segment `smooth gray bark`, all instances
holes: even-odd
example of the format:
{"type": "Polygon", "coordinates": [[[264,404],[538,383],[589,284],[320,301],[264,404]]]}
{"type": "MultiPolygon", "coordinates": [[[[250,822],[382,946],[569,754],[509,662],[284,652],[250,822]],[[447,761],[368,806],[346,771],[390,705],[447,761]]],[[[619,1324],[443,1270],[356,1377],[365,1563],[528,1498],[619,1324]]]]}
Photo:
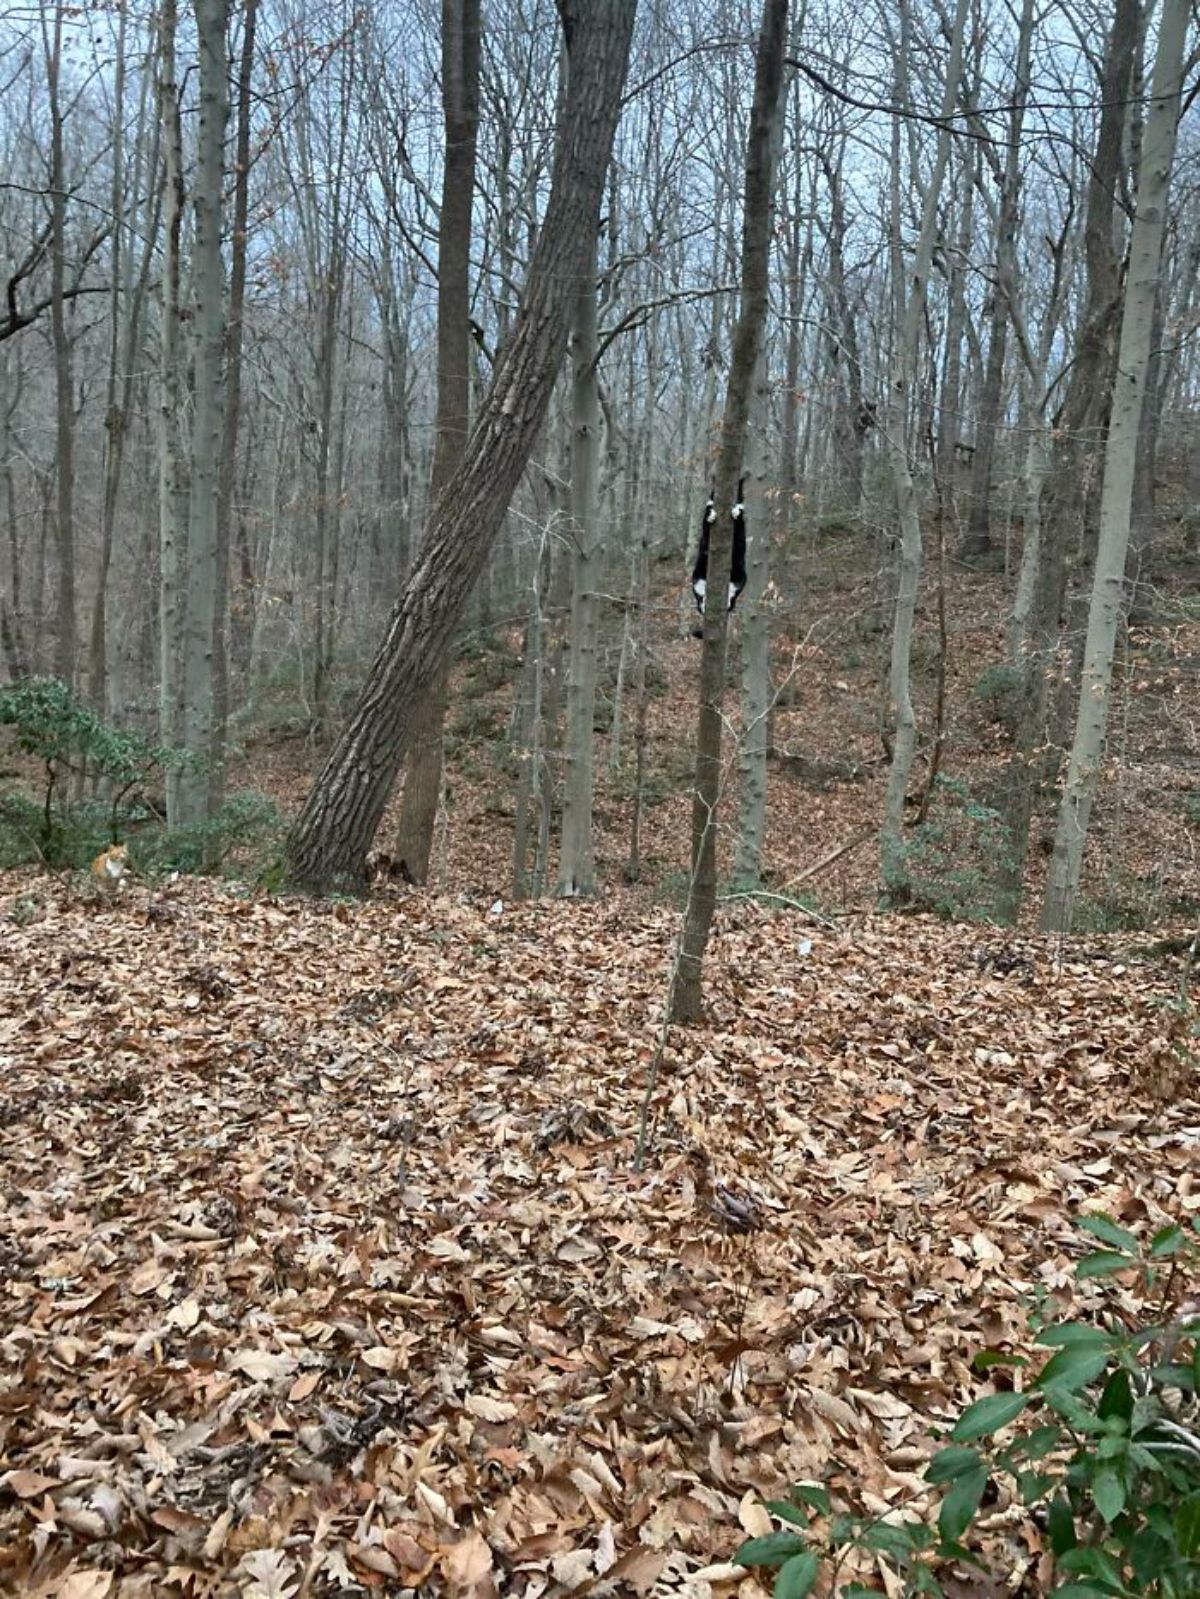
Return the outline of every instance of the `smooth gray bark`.
{"type": "Polygon", "coordinates": [[[1112,413],[1107,436],[1100,513],[1100,536],[1091,598],[1076,725],[1068,772],[1059,808],[1055,842],[1040,924],[1045,931],[1070,931],[1092,809],[1099,782],[1109,712],[1114,647],[1125,601],[1125,577],[1137,450],[1149,363],[1167,201],[1181,100],[1183,51],[1189,13],[1188,0],[1164,0],[1148,115],[1143,139],[1141,167],[1126,284],[1112,413]]]}
{"type": "Polygon", "coordinates": [[[224,142],[228,108],[227,0],[197,0],[195,10],[199,42],[199,125],[194,196],[194,236],[192,265],[193,389],[191,467],[183,642],[181,741],[191,760],[179,772],[176,813],[168,818],[170,825],[195,826],[207,820],[210,813],[210,765],[213,752],[214,704],[213,643],[217,582],[219,475],[223,430],[224,272],[221,252],[224,168],[224,142]]]}
{"type": "Polygon", "coordinates": [[[788,0],[765,0],[756,53],[755,86],[746,154],[742,244],[742,291],[722,421],[714,497],[715,521],[711,524],[701,654],[692,827],[692,871],[689,894],[667,1008],[669,1021],[693,1024],[701,1019],[703,962],[715,910],[717,883],[717,820],[721,792],[722,716],[725,682],[728,588],[723,576],[731,569],[733,524],[732,510],[745,452],[752,388],[767,311],[768,299],[776,114],[783,90],[783,62],[788,10],[788,0]]]}

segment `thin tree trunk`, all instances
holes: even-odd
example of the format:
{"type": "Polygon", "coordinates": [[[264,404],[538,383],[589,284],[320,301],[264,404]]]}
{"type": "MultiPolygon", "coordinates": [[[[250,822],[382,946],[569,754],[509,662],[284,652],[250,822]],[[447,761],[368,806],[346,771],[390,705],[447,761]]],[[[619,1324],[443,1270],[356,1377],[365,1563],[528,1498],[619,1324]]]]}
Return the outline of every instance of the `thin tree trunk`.
{"type": "Polygon", "coordinates": [[[594,721],[596,686],[597,619],[596,585],[600,555],[597,521],[597,444],[600,425],[596,275],[597,271],[597,241],[593,236],[577,298],[573,343],[571,494],[573,548],[569,672],[567,696],[564,803],[558,891],[563,896],[591,895],[596,888],[592,816],[594,788],[594,721]]]}
{"type": "MultiPolygon", "coordinates": [[[[177,0],[163,0],[159,18],[160,48],[159,100],[163,131],[166,211],[162,276],[160,346],[159,527],[160,604],[159,609],[159,738],[165,745],[175,747],[181,738],[181,663],[184,608],[183,575],[185,570],[190,486],[187,462],[182,446],[183,372],[180,257],[184,202],[183,156],[176,64],[177,0]]],[[[179,814],[180,767],[172,763],[167,772],[167,813],[170,820],[179,814]]]]}
{"type": "MultiPolygon", "coordinates": [[[[127,285],[123,283],[123,217],[125,169],[124,118],[127,14],[123,8],[119,13],[115,57],[113,90],[114,110],[110,207],[112,218],[109,259],[110,282],[108,371],[106,381],[104,484],[101,519],[101,551],[93,609],[89,654],[89,694],[93,705],[103,715],[107,698],[107,652],[106,619],[107,593],[127,413],[118,403],[119,364],[121,347],[121,304],[127,285]]],[[[131,378],[130,363],[126,362],[126,386],[131,378]]]]}
{"type": "MultiPolygon", "coordinates": [[[[892,270],[896,307],[894,361],[888,429],[888,452],[896,495],[900,540],[899,578],[896,596],[888,694],[892,733],[892,751],[881,836],[881,877],[885,893],[903,895],[906,873],[904,854],[904,806],[916,749],[917,727],[911,692],[911,646],[922,555],[922,538],[916,489],[910,466],[909,415],[911,390],[918,371],[919,342],[938,223],[938,203],[952,143],[949,120],[957,102],[968,0],[958,0],[943,90],[942,114],[933,169],[926,184],[920,233],[907,287],[900,230],[898,135],[894,137],[892,187],[892,270]]],[[[908,103],[908,88],[904,61],[907,9],[901,8],[901,45],[897,57],[897,100],[902,107],[908,103]]]]}
{"type": "Polygon", "coordinates": [[[746,156],[742,246],[742,290],[725,403],[714,497],[715,521],[711,524],[701,654],[695,785],[693,798],[691,883],[668,1005],[669,1020],[692,1024],[701,1018],[703,962],[715,910],[717,882],[717,821],[721,787],[722,723],[727,631],[728,575],[732,557],[732,508],[745,450],[754,375],[767,314],[776,117],[782,95],[788,0],[765,0],[756,53],[755,85],[746,156]]]}
{"type": "Polygon", "coordinates": [[[739,807],[733,876],[740,888],[757,888],[760,882],[767,807],[768,749],[768,717],[770,702],[769,640],[765,601],[767,589],[770,545],[769,510],[765,489],[768,466],[767,437],[768,390],[765,348],[760,349],[749,423],[746,462],[747,587],[742,598],[742,730],[739,748],[739,807]]]}
{"type": "Polygon", "coordinates": [[[1120,263],[1114,246],[1115,214],[1127,93],[1139,34],[1140,0],[1117,0],[1101,78],[1102,101],[1095,156],[1089,166],[1087,213],[1084,232],[1086,283],[1077,342],[1062,405],[1054,420],[1052,451],[1040,516],[1038,558],[1025,633],[1017,725],[1004,809],[1012,876],[1019,898],[1034,815],[1057,775],[1061,754],[1048,733],[1049,714],[1063,676],[1060,646],[1067,626],[1071,539],[1085,547],[1093,497],[1090,486],[1110,404],[1111,337],[1120,309],[1120,263]]]}
{"type": "Polygon", "coordinates": [[[58,677],[69,685],[74,682],[77,648],[74,501],[74,414],[72,349],[66,326],[65,278],[67,185],[64,156],[64,121],[60,94],[64,6],[55,5],[52,35],[47,36],[44,15],[43,28],[51,126],[51,154],[49,175],[51,214],[51,335],[54,359],[56,419],[55,461],[56,475],[56,539],[58,571],[55,670],[58,677]]]}
{"type": "Polygon", "coordinates": [[[180,772],[177,814],[169,819],[170,825],[194,826],[206,821],[210,813],[210,766],[213,750],[214,703],[213,644],[217,580],[219,471],[223,433],[224,278],[221,247],[224,138],[228,111],[228,67],[226,37],[228,0],[197,0],[195,11],[199,41],[199,125],[194,208],[195,220],[192,270],[195,332],[191,494],[189,506],[181,734],[190,762],[180,772]]]}
{"type": "MultiPolygon", "coordinates": [[[[439,233],[437,422],[429,495],[431,514],[462,460],[468,434],[470,407],[470,255],[472,212],[475,191],[480,67],[480,0],[443,0],[442,47],[443,107],[446,145],[439,233]]],[[[442,783],[445,720],[448,700],[448,666],[444,663],[415,708],[411,730],[401,811],[393,852],[416,884],[426,882],[442,783]]]]}
{"type": "Polygon", "coordinates": [[[1109,711],[1114,644],[1121,617],[1137,449],[1149,361],[1167,200],[1181,99],[1183,52],[1189,13],[1189,0],[1164,0],[1150,103],[1143,141],[1141,171],[1129,259],[1113,407],[1107,436],[1100,516],[1100,538],[1091,600],[1075,735],[1067,777],[1060,804],[1054,849],[1042,912],[1042,929],[1064,933],[1070,930],[1093,803],[1098,785],[1109,711]]]}
{"type": "Polygon", "coordinates": [[[307,799],[287,846],[290,881],[313,888],[362,886],[367,857],[410,731],[416,701],[443,665],[462,609],[488,555],[542,425],[561,361],[588,239],[594,234],[626,72],[636,0],[558,0],[567,44],[567,88],[563,98],[550,195],[530,267],[524,300],[510,339],[498,358],[489,392],[454,476],[439,499],[420,557],[394,612],[355,709],[307,799]]]}
{"type": "Polygon", "coordinates": [[[1001,417],[1008,329],[1011,315],[1003,285],[1015,276],[1016,242],[1021,209],[1022,173],[1021,141],[1031,78],[1030,68],[1034,17],[1033,0],[1022,0],[1008,140],[995,233],[996,282],[992,292],[987,363],[979,404],[970,486],[968,529],[959,551],[964,559],[978,560],[990,553],[990,485],[996,438],[1001,417]]]}
{"type": "Polygon", "coordinates": [[[224,798],[225,760],[230,699],[229,659],[232,642],[229,615],[232,516],[240,419],[249,195],[253,69],[259,0],[244,0],[242,45],[238,73],[230,280],[225,335],[225,401],[217,512],[217,547],[213,647],[213,748],[210,778],[210,806],[214,813],[224,798]]]}

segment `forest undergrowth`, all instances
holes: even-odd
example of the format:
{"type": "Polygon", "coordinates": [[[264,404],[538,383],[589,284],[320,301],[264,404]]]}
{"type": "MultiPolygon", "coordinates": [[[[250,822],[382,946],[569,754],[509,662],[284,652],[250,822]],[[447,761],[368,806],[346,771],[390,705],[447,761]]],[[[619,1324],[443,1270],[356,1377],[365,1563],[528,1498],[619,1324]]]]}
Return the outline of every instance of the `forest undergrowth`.
{"type": "MultiPolygon", "coordinates": [[[[763,1501],[804,1480],[870,1518],[929,1492],[921,1471],[965,1405],[1015,1379],[971,1364],[982,1348],[1020,1357],[1047,1318],[1095,1316],[1095,1286],[1076,1283],[1080,1216],[1102,1212],[1141,1234],[1199,1217],[1200,1108],[1190,967],[1133,932],[1070,939],[870,913],[874,836],[812,882],[813,912],[750,896],[725,900],[709,958],[706,1026],[672,1031],[649,1107],[648,1159],[634,1162],[677,919],[662,891],[686,862],[686,762],[691,640],[660,644],[661,690],[651,704],[652,771],[677,773],[648,814],[648,880],[590,903],[510,903],[505,779],[482,747],[456,746],[438,880],[431,892],[384,889],[361,903],[283,898],[225,881],[133,877],[108,896],[44,871],[0,873],[0,1281],[0,1591],[53,1599],[390,1593],[764,1594],[769,1577],[730,1564],[744,1535],[762,1531],[763,1501]]],[[[854,633],[865,570],[850,560],[809,603],[827,625],[798,620],[799,672],[775,726],[768,864],[775,892],[871,819],[882,779],[872,715],[873,645],[854,633]]],[[[1194,891],[1194,752],[1183,703],[1197,638],[1179,623],[1131,650],[1122,764],[1097,847],[1161,897],[1194,891]]],[[[974,689],[994,653],[995,578],[967,575],[955,584],[945,774],[977,796],[1003,759],[1003,738],[974,689]]],[[[1040,1526],[999,1501],[982,1509],[979,1569],[941,1574],[947,1595],[1049,1592],[1048,1555],[1040,1526]]],[[[286,807],[309,767],[301,743],[262,741],[250,753],[256,782],[286,807]]],[[[630,803],[616,774],[598,802],[602,875],[618,878],[630,803]]],[[[1122,1315],[1140,1315],[1137,1284],[1120,1279],[1122,1315]]]]}

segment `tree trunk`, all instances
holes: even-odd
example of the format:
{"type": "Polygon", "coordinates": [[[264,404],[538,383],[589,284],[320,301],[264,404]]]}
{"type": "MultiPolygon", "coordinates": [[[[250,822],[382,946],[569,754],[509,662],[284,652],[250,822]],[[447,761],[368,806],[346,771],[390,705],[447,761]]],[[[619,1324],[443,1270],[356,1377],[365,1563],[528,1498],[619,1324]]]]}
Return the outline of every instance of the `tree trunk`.
{"type": "Polygon", "coordinates": [[[43,15],[43,28],[51,125],[50,189],[51,223],[51,334],[54,359],[56,416],[55,462],[56,470],[56,539],[58,570],[55,673],[65,684],[74,683],[77,646],[74,505],[74,413],[72,349],[66,326],[65,280],[67,183],[64,156],[64,122],[60,91],[63,33],[63,4],[55,5],[52,36],[47,36],[43,15]]]}
{"type": "MultiPolygon", "coordinates": [[[[118,406],[121,307],[127,285],[122,282],[124,267],[122,250],[125,165],[124,120],[127,13],[122,9],[118,18],[113,90],[114,108],[110,208],[112,215],[109,260],[110,281],[109,292],[108,365],[106,380],[104,479],[101,519],[101,552],[93,607],[88,670],[89,696],[98,713],[104,715],[107,699],[107,649],[106,604],[127,412],[124,406],[118,406]]],[[[131,361],[125,361],[126,393],[131,379],[131,361]]]]}
{"type": "Polygon", "coordinates": [[[996,281],[992,293],[987,364],[979,404],[972,461],[967,532],[959,552],[965,560],[980,560],[990,553],[990,485],[996,438],[1001,417],[1008,329],[1011,315],[1003,285],[1012,281],[1015,271],[1017,233],[1021,209],[1022,176],[1021,145],[1025,110],[1030,90],[1030,68],[1033,28],[1033,0],[1022,0],[1008,139],[995,232],[996,281]]]}
{"type": "Polygon", "coordinates": [[[788,0],[765,0],[756,54],[755,84],[745,165],[741,301],[728,380],[714,493],[715,522],[711,523],[701,656],[692,833],[692,873],[679,950],[668,1002],[668,1016],[672,1022],[695,1023],[701,1018],[703,960],[715,911],[717,880],[716,826],[721,789],[722,703],[724,697],[728,599],[727,580],[732,558],[732,510],[746,446],[753,381],[767,313],[777,110],[782,101],[788,0]]]}
{"type": "Polygon", "coordinates": [[[177,814],[168,818],[170,826],[196,826],[210,815],[210,766],[213,749],[213,643],[217,577],[219,470],[223,432],[224,277],[221,248],[224,139],[228,108],[228,68],[226,38],[228,0],[197,0],[195,10],[199,42],[199,125],[194,204],[193,287],[194,385],[184,638],[181,727],[182,743],[191,760],[179,773],[177,814]]]}
{"type": "MultiPolygon", "coordinates": [[[[885,894],[903,894],[906,877],[904,854],[904,806],[916,748],[917,729],[910,684],[911,645],[922,556],[922,538],[916,489],[910,466],[910,393],[917,376],[920,336],[938,222],[938,203],[951,148],[950,118],[957,102],[968,0],[958,0],[942,97],[942,114],[933,169],[926,184],[920,234],[907,288],[900,228],[898,131],[894,133],[891,219],[893,284],[896,301],[894,358],[888,422],[888,453],[896,495],[900,542],[899,578],[896,596],[888,691],[892,736],[892,751],[881,836],[881,878],[885,894]]],[[[908,13],[901,9],[902,35],[897,60],[897,100],[902,107],[908,103],[904,37],[908,13]]]]}
{"type": "Polygon", "coordinates": [[[1092,807],[1098,785],[1107,725],[1114,645],[1122,611],[1136,456],[1149,360],[1168,191],[1182,92],[1182,60],[1189,13],[1189,0],[1164,0],[1148,117],[1143,140],[1141,170],[1131,243],[1112,413],[1106,443],[1100,518],[1100,538],[1091,600],[1075,735],[1067,778],[1060,804],[1054,849],[1042,913],[1044,931],[1070,931],[1092,807]]]}
{"type": "Polygon", "coordinates": [[[747,585],[742,600],[742,729],[739,750],[739,807],[733,876],[740,888],[757,888],[760,883],[766,818],[768,767],[768,717],[770,702],[769,633],[765,606],[768,578],[770,542],[769,508],[765,490],[767,471],[768,383],[764,348],[760,350],[751,408],[746,455],[746,481],[747,585]]]}
{"type": "Polygon", "coordinates": [[[362,887],[367,856],[402,756],[417,699],[440,670],[471,587],[479,576],[540,430],[561,361],[588,240],[594,236],[626,71],[636,0],[558,0],[566,41],[567,85],[562,101],[550,196],[530,266],[523,303],[510,339],[498,357],[492,383],[457,470],[439,499],[420,557],[394,612],[352,716],[311,791],[289,840],[287,858],[289,881],[312,888],[362,887]]]}
{"type": "Polygon", "coordinates": [[[600,555],[597,521],[597,450],[600,421],[596,279],[598,250],[593,236],[579,287],[573,341],[571,496],[573,547],[569,672],[567,694],[564,801],[558,892],[564,896],[590,895],[596,890],[592,816],[594,785],[594,720],[596,685],[597,617],[596,585],[600,555]]]}
{"type": "MultiPolygon", "coordinates": [[[[159,609],[159,738],[171,748],[179,744],[182,698],[180,665],[184,610],[183,577],[186,567],[189,485],[187,460],[182,447],[183,372],[180,250],[184,202],[183,156],[178,85],[176,79],[176,37],[178,20],[176,0],[163,0],[159,18],[160,46],[159,103],[163,129],[166,204],[161,296],[162,302],[160,335],[159,531],[160,602],[159,609]]],[[[167,769],[167,817],[178,816],[181,773],[176,764],[167,769]]]]}
{"type": "MultiPolygon", "coordinates": [[[[462,460],[469,427],[470,395],[470,254],[472,211],[475,190],[480,68],[480,0],[443,0],[443,106],[446,142],[439,232],[437,421],[429,497],[431,512],[462,460]]],[[[411,730],[401,814],[393,850],[416,884],[427,880],[442,779],[448,667],[443,665],[416,707],[411,730]]]]}
{"type": "Polygon", "coordinates": [[[1102,104],[1095,156],[1090,164],[1085,232],[1086,283],[1078,337],[1062,405],[1054,421],[1052,456],[1045,478],[1047,492],[1041,508],[1038,557],[1028,615],[1014,751],[1004,806],[1014,884],[1022,883],[1033,816],[1057,775],[1061,754],[1048,733],[1049,708],[1056,697],[1064,665],[1057,659],[1068,620],[1069,553],[1072,537],[1081,550],[1086,544],[1096,452],[1103,438],[1110,400],[1111,337],[1120,309],[1120,264],[1114,244],[1115,195],[1118,189],[1127,94],[1139,33],[1140,0],[1117,0],[1102,71],[1102,104]]]}
{"type": "MultiPolygon", "coordinates": [[[[225,336],[225,402],[217,510],[217,545],[213,648],[213,748],[210,778],[210,808],[215,812],[224,798],[227,726],[230,709],[230,661],[232,634],[228,619],[232,538],[231,534],[240,418],[251,144],[252,91],[258,0],[245,0],[242,43],[237,81],[237,106],[230,278],[225,336]]],[[[242,603],[251,603],[252,596],[246,595],[242,603]]]]}

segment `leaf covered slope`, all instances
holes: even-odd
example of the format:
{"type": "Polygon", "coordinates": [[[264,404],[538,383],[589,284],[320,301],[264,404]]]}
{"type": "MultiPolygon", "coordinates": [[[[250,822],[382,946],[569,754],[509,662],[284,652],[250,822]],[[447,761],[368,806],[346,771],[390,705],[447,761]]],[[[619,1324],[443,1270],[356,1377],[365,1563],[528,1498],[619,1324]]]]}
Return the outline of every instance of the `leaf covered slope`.
{"type": "Polygon", "coordinates": [[[710,1592],[750,1519],[746,1498],[801,1478],[823,1480],[870,1512],[912,1494],[936,1426],[988,1387],[968,1366],[975,1350],[1024,1337],[1021,1297],[1074,1292],[1069,1266],[1083,1247],[1068,1218],[1086,1206],[1138,1226],[1195,1210],[1200,1121],[1174,969],[1123,961],[1112,945],[1056,945],[917,922],[858,921],[824,931],[744,903],[724,916],[713,951],[711,1025],[672,1036],[654,1098],[650,1159],[632,1170],[638,1115],[660,1020],[673,916],[624,904],[499,906],[419,895],[352,905],[241,899],[193,882],[96,905],[42,879],[5,879],[0,922],[0,1591],[75,1599],[160,1594],[710,1592]],[[1169,1078],[1173,1103],[1145,1097],[1169,1078]]]}

